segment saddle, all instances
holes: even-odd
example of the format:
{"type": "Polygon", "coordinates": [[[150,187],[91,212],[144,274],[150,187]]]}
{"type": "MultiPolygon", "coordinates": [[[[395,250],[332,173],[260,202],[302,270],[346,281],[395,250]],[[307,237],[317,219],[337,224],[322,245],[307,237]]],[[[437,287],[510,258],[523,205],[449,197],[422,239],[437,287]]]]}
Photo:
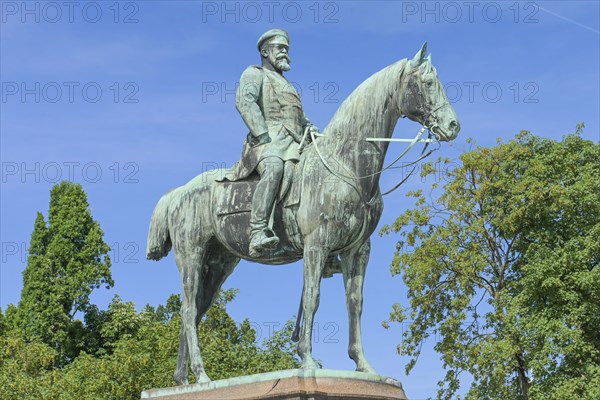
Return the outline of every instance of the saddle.
{"type": "MultiPolygon", "coordinates": [[[[251,259],[248,255],[248,247],[250,239],[250,217],[253,195],[260,178],[258,173],[254,172],[243,179],[234,181],[226,180],[218,180],[213,191],[213,203],[217,220],[221,228],[223,236],[221,240],[229,244],[234,252],[245,258],[251,259]]],[[[303,245],[295,215],[295,211],[301,200],[301,190],[300,173],[304,164],[303,160],[297,163],[287,161],[284,167],[284,174],[277,199],[270,219],[269,226],[280,239],[280,243],[276,250],[264,253],[264,260],[258,259],[254,261],[264,261],[268,259],[270,263],[281,264],[291,262],[301,258],[303,254],[303,245]]]]}
{"type": "MultiPolygon", "coordinates": [[[[243,179],[234,181],[219,179],[216,184],[212,197],[217,221],[220,226],[219,239],[240,257],[253,261],[270,264],[285,264],[299,260],[303,257],[303,239],[296,218],[296,212],[301,201],[302,193],[302,183],[301,179],[304,168],[304,157],[297,163],[289,161],[285,163],[283,176],[279,194],[276,200],[269,224],[269,226],[279,238],[280,242],[277,248],[271,251],[263,252],[259,258],[249,258],[248,249],[250,238],[250,217],[253,195],[260,178],[256,171],[243,179]]],[[[323,277],[327,278],[336,273],[340,273],[341,269],[337,255],[332,255],[326,264],[323,277]]]]}
{"type": "MultiPolygon", "coordinates": [[[[216,206],[216,211],[217,215],[225,215],[251,211],[252,201],[252,197],[260,178],[259,174],[254,172],[244,179],[235,181],[227,180],[219,180],[219,186],[224,190],[222,201],[217,201],[216,206]]],[[[280,187],[279,194],[276,200],[276,206],[282,203],[284,207],[288,207],[299,204],[300,200],[301,188],[300,184],[293,184],[300,175],[297,171],[303,167],[304,163],[303,160],[297,163],[289,161],[285,162],[284,167],[284,173],[280,187]]]]}

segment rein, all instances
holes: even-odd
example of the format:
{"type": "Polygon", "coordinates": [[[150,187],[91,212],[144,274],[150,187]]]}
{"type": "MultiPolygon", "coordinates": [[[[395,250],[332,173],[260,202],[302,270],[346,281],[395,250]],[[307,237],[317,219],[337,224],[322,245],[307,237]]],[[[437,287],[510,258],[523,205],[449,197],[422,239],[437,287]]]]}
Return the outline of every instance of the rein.
{"type": "MultiPolygon", "coordinates": [[[[428,156],[437,149],[433,149],[426,153],[426,151],[430,143],[440,143],[436,136],[435,140],[431,138],[431,130],[427,139],[420,139],[424,132],[429,129],[424,125],[413,139],[391,138],[366,138],[365,140],[369,142],[410,142],[409,146],[392,162],[377,172],[367,175],[357,177],[342,174],[333,170],[326,161],[318,147],[316,137],[322,137],[326,135],[316,134],[307,127],[299,146],[300,148],[304,142],[306,137],[310,134],[312,142],[321,161],[329,172],[339,178],[358,180],[375,176],[389,169],[398,168],[393,166],[400,160],[418,143],[426,143],[418,159],[406,165],[413,165],[417,163],[428,156]]],[[[390,194],[407,181],[414,172],[416,168],[414,166],[407,176],[399,183],[389,190],[381,195],[390,194]]]]}

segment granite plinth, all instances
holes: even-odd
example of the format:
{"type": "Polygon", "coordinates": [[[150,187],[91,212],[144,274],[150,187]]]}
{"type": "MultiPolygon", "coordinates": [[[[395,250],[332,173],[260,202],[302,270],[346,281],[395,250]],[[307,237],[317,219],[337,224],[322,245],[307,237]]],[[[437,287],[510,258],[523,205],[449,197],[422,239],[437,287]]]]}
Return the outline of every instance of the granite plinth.
{"type": "Polygon", "coordinates": [[[329,370],[308,370],[296,369],[260,374],[239,377],[199,384],[186,385],[167,388],[146,390],[141,395],[141,399],[178,400],[261,400],[265,399],[274,400],[278,399],[293,400],[361,400],[365,399],[376,400],[403,400],[407,399],[400,382],[394,379],[374,374],[349,371],[329,370]]]}

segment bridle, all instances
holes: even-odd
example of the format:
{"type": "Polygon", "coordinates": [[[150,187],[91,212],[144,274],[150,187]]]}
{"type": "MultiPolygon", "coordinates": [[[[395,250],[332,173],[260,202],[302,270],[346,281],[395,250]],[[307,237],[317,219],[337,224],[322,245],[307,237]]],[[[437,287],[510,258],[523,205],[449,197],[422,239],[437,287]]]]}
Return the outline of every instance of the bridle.
{"type": "MultiPolygon", "coordinates": [[[[403,138],[385,138],[369,137],[364,139],[368,142],[402,142],[409,143],[408,147],[395,159],[389,164],[378,171],[364,176],[356,176],[346,175],[331,168],[320,150],[318,146],[316,138],[326,136],[326,135],[314,133],[309,127],[306,127],[301,141],[298,148],[301,149],[306,139],[309,135],[317,153],[322,163],[330,173],[339,178],[349,179],[355,181],[376,176],[387,170],[400,167],[393,166],[399,161],[418,143],[424,143],[425,145],[417,159],[401,167],[402,168],[416,164],[441,147],[439,143],[440,139],[439,135],[435,132],[438,127],[437,120],[434,116],[435,113],[444,107],[449,106],[448,101],[441,101],[439,105],[428,112],[423,119],[423,126],[413,139],[403,138]],[[427,151],[428,148],[431,143],[437,143],[437,148],[427,151]],[[428,132],[428,138],[421,138],[426,129],[428,132]],[[431,127],[426,125],[432,121],[431,127]]],[[[381,194],[383,195],[390,194],[407,181],[417,168],[414,166],[405,178],[391,189],[381,194]]],[[[350,184],[360,193],[360,191],[351,183],[350,184]]],[[[407,115],[401,115],[404,119],[407,115]]]]}
{"type": "MultiPolygon", "coordinates": [[[[398,162],[418,143],[426,143],[420,155],[416,160],[402,166],[403,167],[414,165],[430,155],[440,148],[438,135],[432,131],[434,125],[430,128],[424,125],[413,139],[395,138],[381,138],[371,137],[364,139],[368,142],[408,142],[409,144],[407,148],[389,164],[378,171],[367,175],[359,176],[351,176],[338,172],[331,168],[319,148],[317,142],[317,137],[323,137],[327,135],[314,133],[309,127],[305,128],[305,132],[299,146],[300,148],[303,144],[307,136],[310,135],[312,143],[321,161],[325,167],[330,173],[339,178],[344,179],[358,180],[372,177],[378,175],[387,170],[401,167],[393,166],[398,162]],[[432,143],[437,143],[438,147],[427,152],[428,146],[432,143]],[[428,132],[428,138],[421,138],[426,129],[428,132]]],[[[382,195],[390,194],[407,181],[416,169],[416,165],[402,181],[386,192],[382,193],[382,195]]],[[[445,103],[428,114],[428,116],[432,114],[436,111],[445,106],[445,103]]]]}

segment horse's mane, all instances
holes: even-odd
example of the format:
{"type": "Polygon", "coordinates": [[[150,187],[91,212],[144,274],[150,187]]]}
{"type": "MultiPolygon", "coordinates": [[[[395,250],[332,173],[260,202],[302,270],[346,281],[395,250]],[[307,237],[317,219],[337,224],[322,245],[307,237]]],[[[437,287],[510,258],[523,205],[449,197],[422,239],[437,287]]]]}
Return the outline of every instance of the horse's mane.
{"type": "Polygon", "coordinates": [[[397,107],[396,100],[392,97],[398,94],[401,79],[408,61],[407,59],[402,59],[386,67],[369,77],[354,90],[344,101],[338,109],[324,130],[325,135],[335,138],[347,137],[354,132],[363,132],[375,129],[383,129],[383,125],[388,122],[383,120],[382,116],[388,111],[389,107],[397,107]]]}

